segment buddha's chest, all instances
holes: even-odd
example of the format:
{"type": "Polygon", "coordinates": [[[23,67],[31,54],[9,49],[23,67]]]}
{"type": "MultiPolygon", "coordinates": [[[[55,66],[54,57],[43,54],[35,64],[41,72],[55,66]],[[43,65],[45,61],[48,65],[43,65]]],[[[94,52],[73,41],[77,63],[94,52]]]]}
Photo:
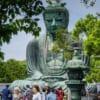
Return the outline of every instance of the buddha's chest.
{"type": "Polygon", "coordinates": [[[47,69],[46,73],[50,75],[59,75],[64,73],[65,61],[64,56],[62,51],[60,52],[56,52],[58,53],[53,52],[52,48],[53,42],[49,41],[47,44],[46,51],[46,69],[47,69]]]}

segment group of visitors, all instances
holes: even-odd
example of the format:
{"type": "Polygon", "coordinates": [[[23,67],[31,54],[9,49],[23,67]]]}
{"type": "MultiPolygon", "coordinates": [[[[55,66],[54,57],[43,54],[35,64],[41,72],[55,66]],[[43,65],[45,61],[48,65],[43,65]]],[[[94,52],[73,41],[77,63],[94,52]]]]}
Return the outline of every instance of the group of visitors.
{"type": "Polygon", "coordinates": [[[7,85],[5,89],[3,89],[3,90],[1,94],[2,94],[2,100],[68,100],[66,99],[68,98],[64,99],[64,93],[61,87],[57,89],[52,88],[47,84],[46,83],[42,89],[40,89],[38,85],[33,85],[31,89],[29,85],[27,85],[24,93],[22,93],[19,87],[15,87],[13,91],[11,92],[8,87],[7,85]]]}
{"type": "MultiPolygon", "coordinates": [[[[60,86],[58,89],[50,88],[51,87],[47,84],[46,83],[42,89],[40,89],[38,85],[34,85],[31,87],[28,85],[26,86],[24,90],[26,91],[22,92],[19,87],[16,87],[12,90],[14,91],[10,91],[9,89],[9,87],[7,84],[6,88],[4,88],[0,94],[1,97],[2,95],[2,100],[67,100],[67,95],[64,94],[64,92],[60,86]]],[[[92,96],[90,95],[94,96],[93,100],[100,100],[100,92],[96,93],[98,94],[85,93],[83,90],[82,93],[83,91],[83,96],[87,96],[85,95],[92,96]]]]}

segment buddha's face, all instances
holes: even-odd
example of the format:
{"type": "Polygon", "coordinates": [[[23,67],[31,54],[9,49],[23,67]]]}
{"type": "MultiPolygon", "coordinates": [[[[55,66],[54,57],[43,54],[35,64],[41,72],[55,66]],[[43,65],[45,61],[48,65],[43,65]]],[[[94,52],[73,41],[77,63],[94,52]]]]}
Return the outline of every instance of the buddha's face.
{"type": "Polygon", "coordinates": [[[66,14],[64,12],[58,11],[54,11],[52,12],[48,12],[44,13],[44,18],[46,27],[49,32],[49,33],[54,34],[57,29],[60,28],[64,28],[65,29],[67,27],[68,23],[68,18],[66,18],[66,14]]]}

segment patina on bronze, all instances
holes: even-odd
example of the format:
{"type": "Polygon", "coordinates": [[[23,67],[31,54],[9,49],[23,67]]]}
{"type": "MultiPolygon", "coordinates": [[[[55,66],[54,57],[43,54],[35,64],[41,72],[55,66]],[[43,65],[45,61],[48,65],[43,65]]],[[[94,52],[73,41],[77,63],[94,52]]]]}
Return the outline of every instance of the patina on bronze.
{"type": "MultiPolygon", "coordinates": [[[[67,91],[67,86],[65,82],[67,79],[67,74],[65,68],[65,67],[67,63],[64,59],[64,56],[62,52],[57,53],[56,56],[56,58],[54,54],[53,54],[51,49],[53,44],[54,43],[56,39],[55,38],[55,33],[58,28],[60,28],[67,29],[69,21],[69,14],[68,10],[64,7],[62,7],[60,2],[55,2],[57,1],[50,3],[43,13],[43,17],[46,28],[46,33],[43,37],[41,36],[40,35],[39,39],[34,39],[29,42],[27,48],[26,52],[27,68],[28,78],[24,80],[18,80],[13,82],[11,86],[12,88],[16,86],[20,87],[22,89],[28,85],[32,86],[32,84],[36,84],[40,86],[41,87],[43,87],[45,83],[49,83],[50,85],[51,86],[56,88],[61,87],[66,93],[67,91]]],[[[66,35],[69,39],[70,42],[70,34],[68,33],[66,33],[66,35]]]]}

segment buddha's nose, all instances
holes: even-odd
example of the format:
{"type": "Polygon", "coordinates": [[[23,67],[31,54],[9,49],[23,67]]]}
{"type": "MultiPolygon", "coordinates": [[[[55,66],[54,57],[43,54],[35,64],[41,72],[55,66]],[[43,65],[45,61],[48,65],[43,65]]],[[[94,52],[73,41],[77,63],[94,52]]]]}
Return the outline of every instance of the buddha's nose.
{"type": "Polygon", "coordinates": [[[53,18],[51,26],[56,26],[55,18],[53,18]]]}

